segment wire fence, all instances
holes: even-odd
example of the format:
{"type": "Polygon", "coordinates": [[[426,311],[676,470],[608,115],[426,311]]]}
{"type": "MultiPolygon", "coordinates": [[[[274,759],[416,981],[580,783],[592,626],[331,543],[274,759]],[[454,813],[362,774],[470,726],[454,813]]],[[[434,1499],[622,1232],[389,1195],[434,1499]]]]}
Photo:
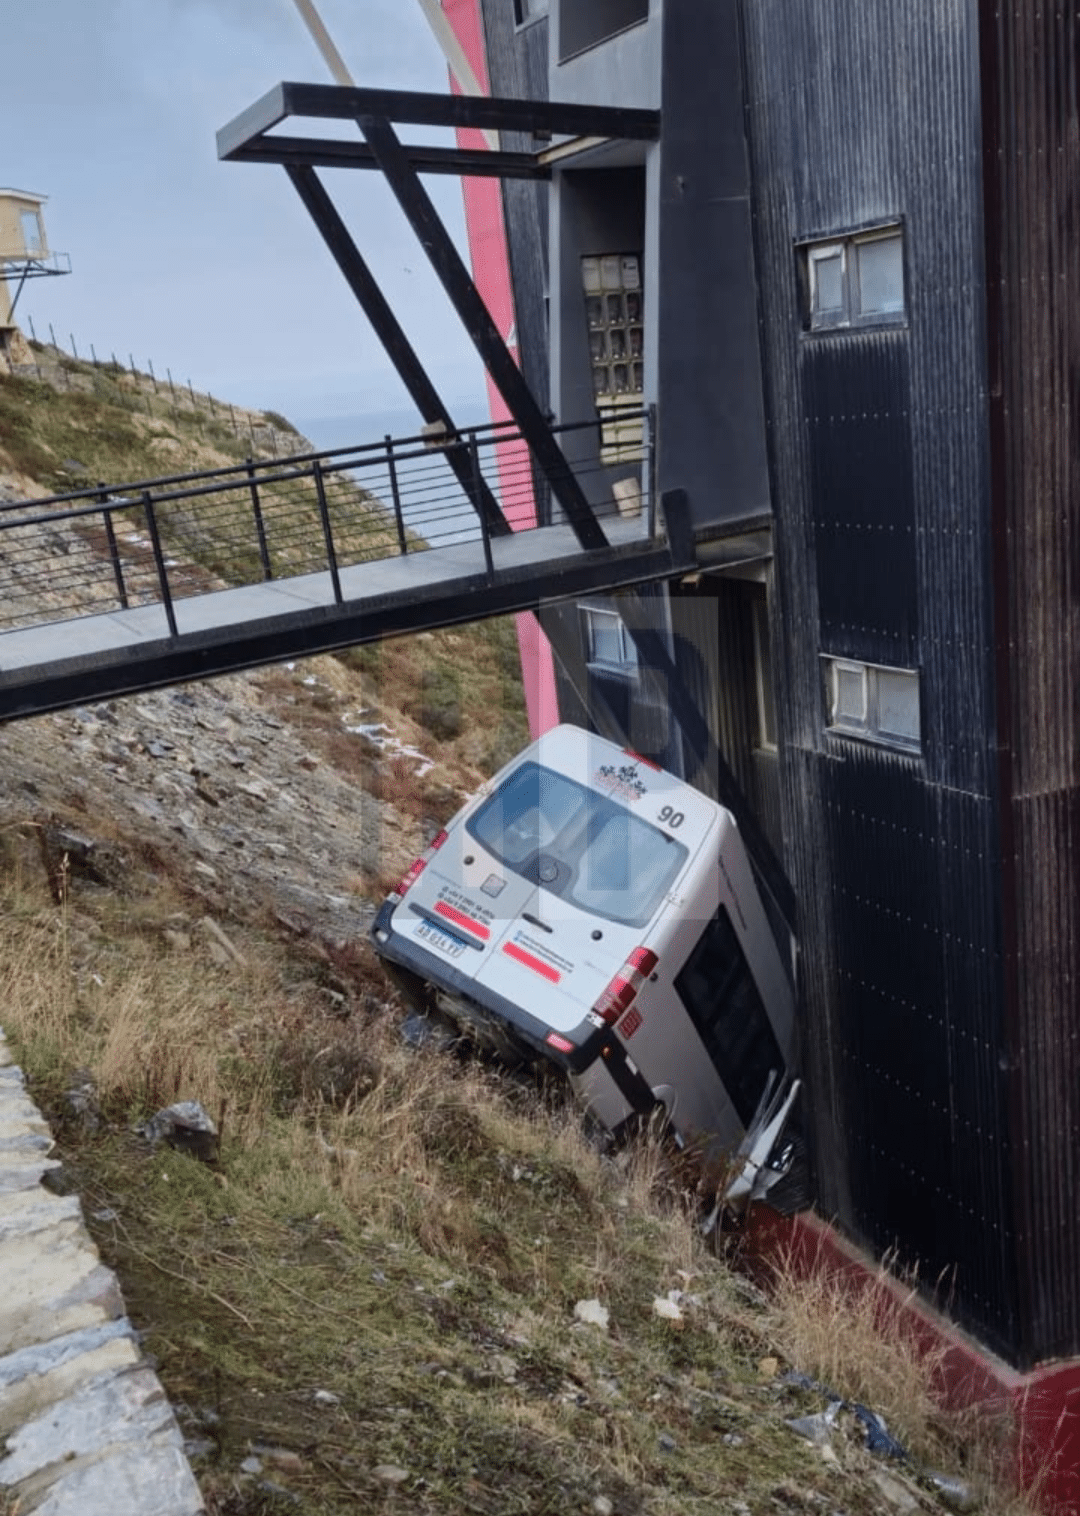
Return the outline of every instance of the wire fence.
{"type": "Polygon", "coordinates": [[[93,342],[78,343],[73,333],[67,333],[67,348],[48,323],[48,342],[37,333],[31,316],[27,315],[31,362],[10,362],[13,373],[55,383],[62,390],[76,390],[85,386],[79,369],[84,364],[109,377],[129,380],[148,417],[168,416],[175,424],[183,419],[210,442],[219,439],[223,427],[235,440],[245,442],[256,457],[261,453],[277,458],[288,451],[284,438],[295,431],[286,419],[272,411],[251,411],[220,400],[207,392],[195,390],[190,378],[176,381],[166,365],[159,376],[151,358],[141,370],[130,353],[124,363],[112,350],[108,357],[99,357],[93,342]]]}
{"type": "MultiPolygon", "coordinates": [[[[162,603],[175,634],[174,601],[216,590],[330,572],[336,601],[342,601],[341,572],[356,564],[481,541],[489,573],[492,568],[492,536],[530,529],[551,517],[548,483],[538,477],[529,447],[512,424],[471,428],[449,436],[423,435],[216,469],[96,487],[25,502],[0,504],[0,631],[162,603]]],[[[614,468],[605,426],[596,420],[554,429],[566,453],[574,455],[573,474],[599,518],[652,512],[652,426],[648,413],[638,412],[641,442],[636,449],[621,448],[614,468]]]]}

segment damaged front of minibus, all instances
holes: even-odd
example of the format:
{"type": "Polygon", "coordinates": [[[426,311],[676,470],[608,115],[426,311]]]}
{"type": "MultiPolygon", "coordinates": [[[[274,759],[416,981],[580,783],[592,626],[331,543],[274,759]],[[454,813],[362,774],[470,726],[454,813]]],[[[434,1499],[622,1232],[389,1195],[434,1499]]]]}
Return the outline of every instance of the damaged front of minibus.
{"type": "Polygon", "coordinates": [[[614,1134],[662,1109],[675,1138],[715,1159],[740,1159],[736,1181],[748,1196],[768,1183],[777,1143],[794,1103],[794,997],[733,818],[724,808],[671,774],[579,727],[557,726],[514,759],[451,819],[382,905],[373,928],[373,945],[412,1008],[450,1020],[458,1031],[511,1064],[547,1062],[562,1068],[592,1117],[614,1134]]]}

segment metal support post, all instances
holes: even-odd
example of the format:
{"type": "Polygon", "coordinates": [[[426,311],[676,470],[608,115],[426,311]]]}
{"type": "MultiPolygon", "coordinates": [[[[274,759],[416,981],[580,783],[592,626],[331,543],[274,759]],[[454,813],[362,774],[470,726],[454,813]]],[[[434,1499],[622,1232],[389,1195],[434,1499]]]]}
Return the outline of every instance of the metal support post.
{"type": "MultiPolygon", "coordinates": [[[[490,536],[483,521],[481,521],[482,538],[486,569],[489,583],[494,579],[494,566],[490,536]]],[[[474,429],[469,435],[469,449],[474,477],[478,488],[482,478],[477,437],[474,429]]]]}
{"type": "MultiPolygon", "coordinates": [[[[408,553],[407,535],[403,518],[402,507],[393,440],[391,434],[385,434],[389,479],[400,551],[403,557],[408,553]]],[[[481,513],[481,522],[485,519],[481,513]]]]}
{"type": "Polygon", "coordinates": [[[109,493],[106,485],[99,481],[100,499],[104,507],[103,518],[109,550],[109,554],[119,601],[121,609],[129,609],[129,604],[112,516],[112,511],[109,507],[109,493]]]}
{"type": "Polygon", "coordinates": [[[253,458],[249,456],[246,461],[246,472],[248,476],[254,519],[258,538],[260,559],[265,582],[273,579],[273,570],[268,548],[268,544],[253,458]]]}
{"type": "Polygon", "coordinates": [[[343,601],[338,564],[334,544],[324,482],[323,470],[318,460],[314,460],[312,468],[327,555],[327,559],[336,603],[341,606],[343,601]]]}
{"type": "Polygon", "coordinates": [[[142,501],[158,577],[162,600],[170,633],[175,638],[178,634],[178,630],[170,587],[168,582],[167,573],[153,501],[149,490],[143,492],[142,501]]]}

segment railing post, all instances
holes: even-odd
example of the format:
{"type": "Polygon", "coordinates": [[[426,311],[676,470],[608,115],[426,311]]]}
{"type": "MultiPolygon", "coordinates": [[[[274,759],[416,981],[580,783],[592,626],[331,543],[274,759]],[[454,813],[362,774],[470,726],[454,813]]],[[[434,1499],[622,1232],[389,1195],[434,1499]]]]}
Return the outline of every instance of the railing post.
{"type": "Polygon", "coordinates": [[[258,538],[260,559],[265,582],[273,579],[273,572],[269,552],[264,520],[258,488],[253,458],[249,456],[246,461],[246,472],[248,477],[255,524],[258,538]]]}
{"type": "Polygon", "coordinates": [[[338,565],[334,545],[321,465],[316,458],[312,466],[327,555],[327,559],[333,587],[335,601],[339,606],[343,602],[338,565]]]}
{"type": "Polygon", "coordinates": [[[400,550],[403,557],[408,551],[407,538],[403,518],[396,462],[393,449],[393,440],[391,434],[385,434],[389,478],[400,550]]]}
{"type": "MultiPolygon", "coordinates": [[[[469,433],[469,449],[474,485],[479,499],[483,483],[480,465],[478,444],[475,429],[469,433]]],[[[485,513],[481,512],[480,517],[483,548],[488,581],[492,581],[494,577],[494,568],[489,526],[485,513]]]]}
{"type": "Polygon", "coordinates": [[[168,582],[166,569],[154,507],[150,491],[143,491],[142,500],[156,566],[163,604],[170,633],[174,637],[178,636],[178,631],[170,588],[168,582]]]}
{"type": "Polygon", "coordinates": [[[112,518],[112,512],[109,508],[109,490],[103,481],[99,481],[100,499],[103,506],[103,518],[117,593],[121,608],[126,610],[130,607],[123,576],[123,572],[118,545],[112,518]]]}

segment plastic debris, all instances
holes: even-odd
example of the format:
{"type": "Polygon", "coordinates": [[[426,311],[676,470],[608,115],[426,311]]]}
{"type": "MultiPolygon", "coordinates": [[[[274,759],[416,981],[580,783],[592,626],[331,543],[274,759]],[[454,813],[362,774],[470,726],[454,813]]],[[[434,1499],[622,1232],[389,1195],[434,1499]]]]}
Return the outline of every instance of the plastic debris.
{"type": "Polygon", "coordinates": [[[142,1135],[154,1146],[164,1140],[172,1147],[190,1153],[202,1162],[214,1163],[218,1155],[218,1132],[216,1126],[202,1105],[196,1101],[182,1101],[160,1110],[141,1127],[142,1135]]]}
{"type": "Polygon", "coordinates": [[[596,1326],[603,1330],[607,1330],[610,1312],[597,1299],[579,1300],[574,1306],[574,1316],[577,1321],[587,1324],[596,1326]]]}
{"type": "Polygon", "coordinates": [[[966,1512],[974,1510],[978,1504],[978,1498],[970,1486],[961,1479],[932,1471],[926,1471],[925,1478],[946,1505],[957,1511],[966,1512]]]}
{"type": "Polygon", "coordinates": [[[799,1436],[819,1447],[828,1444],[837,1415],[845,1403],[841,1400],[832,1400],[825,1411],[803,1417],[786,1420],[785,1424],[799,1436]]]}
{"type": "Polygon", "coordinates": [[[879,1456],[906,1460],[908,1456],[907,1449],[888,1432],[886,1424],[882,1417],[860,1403],[848,1403],[848,1407],[865,1428],[866,1445],[869,1451],[879,1456]]]}
{"type": "Polygon", "coordinates": [[[653,1303],[653,1312],[657,1317],[674,1322],[682,1322],[683,1314],[677,1299],[672,1297],[679,1293],[675,1291],[665,1297],[655,1297],[653,1303]]]}

